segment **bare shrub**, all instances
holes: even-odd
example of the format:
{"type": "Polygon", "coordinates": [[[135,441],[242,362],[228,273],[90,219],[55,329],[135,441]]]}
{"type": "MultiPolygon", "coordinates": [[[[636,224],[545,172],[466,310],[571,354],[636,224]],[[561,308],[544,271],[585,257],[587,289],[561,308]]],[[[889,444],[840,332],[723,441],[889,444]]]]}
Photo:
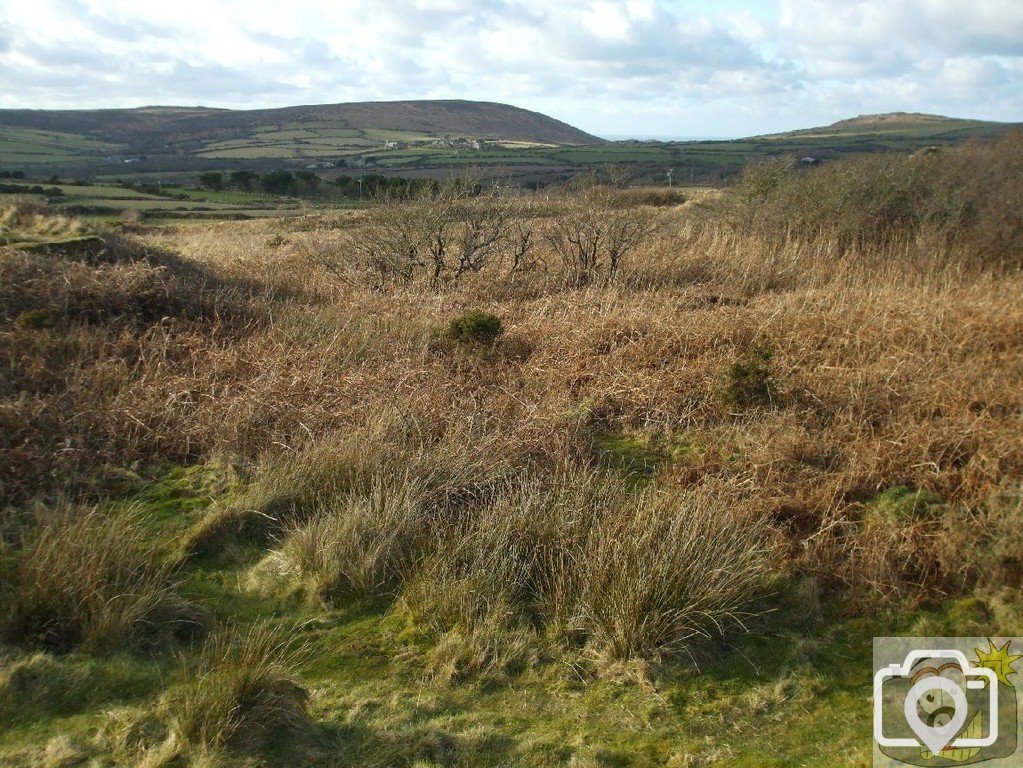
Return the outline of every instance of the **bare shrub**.
{"type": "Polygon", "coordinates": [[[616,191],[615,198],[619,205],[626,206],[643,206],[670,207],[682,205],[689,201],[689,195],[683,190],[676,187],[632,187],[616,191]]]}
{"type": "Polygon", "coordinates": [[[601,278],[608,282],[614,281],[625,258],[651,233],[653,225],[651,217],[643,209],[621,207],[615,203],[614,191],[593,185],[565,201],[565,210],[553,219],[551,228],[546,235],[548,242],[558,255],[564,268],[566,283],[575,286],[588,285],[601,278]]]}
{"type": "MultiPolygon", "coordinates": [[[[365,221],[347,232],[346,244],[354,258],[354,263],[371,275],[377,288],[381,289],[394,284],[407,284],[411,282],[417,269],[426,265],[425,258],[429,244],[427,228],[432,221],[424,215],[429,209],[427,205],[416,201],[398,200],[382,202],[373,208],[365,221]]],[[[329,258],[322,259],[321,264],[340,276],[347,265],[343,260],[346,254],[328,254],[329,258]]]]}

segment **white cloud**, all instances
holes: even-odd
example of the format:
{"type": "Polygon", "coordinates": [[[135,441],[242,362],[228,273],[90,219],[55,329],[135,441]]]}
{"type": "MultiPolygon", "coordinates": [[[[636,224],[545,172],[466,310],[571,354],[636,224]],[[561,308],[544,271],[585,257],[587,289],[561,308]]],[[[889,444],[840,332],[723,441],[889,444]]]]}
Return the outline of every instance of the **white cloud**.
{"type": "Polygon", "coordinates": [[[308,0],[285,3],[267,0],[176,0],[172,3],[139,3],[135,0],[0,0],[0,107],[90,107],[169,103],[245,107],[390,98],[471,98],[504,101],[547,112],[592,131],[618,133],[748,134],[833,120],[862,112],[906,109],[1023,120],[1023,3],[1004,0],[776,0],[766,3],[719,0],[401,0],[308,0]]]}

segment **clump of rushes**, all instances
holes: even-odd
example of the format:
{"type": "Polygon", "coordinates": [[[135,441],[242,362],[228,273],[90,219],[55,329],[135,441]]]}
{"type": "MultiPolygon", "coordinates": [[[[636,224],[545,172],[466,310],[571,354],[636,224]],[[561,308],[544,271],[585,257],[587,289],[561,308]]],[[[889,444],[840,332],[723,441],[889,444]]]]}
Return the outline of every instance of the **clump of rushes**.
{"type": "Polygon", "coordinates": [[[203,617],[199,611],[178,596],[175,570],[146,541],[145,533],[132,514],[104,515],[94,510],[68,509],[55,512],[52,518],[39,520],[24,532],[19,543],[2,551],[4,584],[0,585],[0,640],[6,643],[66,651],[76,647],[103,651],[150,644],[162,637],[200,626],[203,617]]]}
{"type": "Polygon", "coordinates": [[[531,626],[570,645],[584,645],[609,659],[652,658],[684,654],[690,644],[743,626],[743,621],[756,613],[754,602],[765,595],[776,568],[772,529],[718,485],[677,492],[652,492],[636,497],[616,487],[582,487],[586,475],[563,478],[559,487],[551,489],[527,480],[494,504],[481,509],[469,522],[455,523],[442,532],[401,597],[413,615],[442,631],[489,634],[531,626]]]}
{"type": "Polygon", "coordinates": [[[187,671],[187,680],[169,693],[164,705],[172,733],[183,748],[200,751],[215,751],[229,748],[246,750],[258,748],[281,738],[291,744],[308,738],[314,731],[307,713],[308,692],[296,683],[294,669],[301,659],[286,629],[264,623],[256,626],[243,635],[229,627],[218,629],[207,638],[194,664],[187,671]]]}
{"type": "Polygon", "coordinates": [[[503,324],[500,318],[495,315],[478,310],[470,310],[452,321],[448,330],[448,337],[461,344],[491,346],[503,332],[503,324]]]}
{"type": "Polygon", "coordinates": [[[311,600],[326,602],[341,595],[368,598],[393,595],[405,574],[421,551],[429,529],[429,517],[424,503],[421,482],[409,476],[391,482],[379,477],[367,496],[351,495],[334,500],[316,517],[304,524],[293,527],[284,538],[280,548],[266,557],[252,574],[257,583],[265,581],[288,583],[311,600]]]}

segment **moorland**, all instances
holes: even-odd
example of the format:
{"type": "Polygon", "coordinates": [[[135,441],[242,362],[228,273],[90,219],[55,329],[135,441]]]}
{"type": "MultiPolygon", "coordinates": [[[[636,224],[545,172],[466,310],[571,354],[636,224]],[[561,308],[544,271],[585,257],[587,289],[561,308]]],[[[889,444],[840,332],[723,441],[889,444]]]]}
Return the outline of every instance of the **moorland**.
{"type": "Polygon", "coordinates": [[[704,766],[869,765],[872,636],[1023,634],[1021,513],[1023,333],[1023,134],[1012,134],[924,152],[863,154],[807,167],[782,156],[747,164],[727,188],[672,191],[623,188],[591,173],[542,194],[507,195],[474,175],[385,193],[359,207],[294,210],[251,221],[89,220],[11,195],[0,216],[0,654],[0,762],[11,765],[704,766]]]}

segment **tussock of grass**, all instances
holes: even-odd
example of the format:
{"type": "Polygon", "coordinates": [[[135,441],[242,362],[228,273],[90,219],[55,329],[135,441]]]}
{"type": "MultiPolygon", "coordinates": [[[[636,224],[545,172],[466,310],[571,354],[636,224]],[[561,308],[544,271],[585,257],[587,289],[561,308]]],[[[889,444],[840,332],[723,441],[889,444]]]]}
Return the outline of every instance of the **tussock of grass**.
{"type": "Polygon", "coordinates": [[[229,748],[252,750],[276,740],[309,741],[314,730],[306,712],[308,694],[295,680],[293,668],[300,653],[293,645],[286,629],[263,624],[256,626],[242,636],[229,628],[216,631],[208,637],[185,681],[169,693],[164,708],[171,725],[172,736],[183,749],[213,751],[229,748]]]}
{"type": "Polygon", "coordinates": [[[359,498],[381,497],[406,498],[413,493],[425,511],[462,507],[492,492],[508,472],[508,465],[494,440],[483,438],[497,449],[489,452],[471,448],[473,436],[456,431],[430,441],[414,424],[405,423],[390,408],[369,418],[361,429],[318,441],[263,468],[247,492],[231,506],[216,508],[196,523],[183,542],[183,552],[194,555],[218,551],[234,540],[263,544],[318,517],[322,536],[331,524],[326,518],[344,518],[334,510],[357,507],[359,498]]]}
{"type": "Polygon", "coordinates": [[[761,521],[718,489],[702,489],[679,494],[630,495],[586,488],[586,478],[575,478],[561,491],[525,484],[464,524],[451,526],[437,543],[403,596],[412,613],[442,629],[472,634],[485,630],[532,628],[565,644],[584,644],[609,659],[679,655],[694,639],[718,636],[741,625],[755,599],[764,595],[774,571],[771,536],[761,521]]]}
{"type": "Polygon", "coordinates": [[[324,506],[318,516],[286,533],[280,548],[255,568],[254,577],[257,582],[268,579],[293,585],[310,599],[324,602],[348,596],[373,597],[392,595],[416,559],[428,525],[428,519],[421,491],[414,478],[402,478],[393,486],[382,479],[376,481],[366,496],[352,495],[341,497],[324,506]]]}
{"type": "Polygon", "coordinates": [[[83,670],[72,667],[45,653],[36,653],[31,655],[10,660],[0,669],[0,721],[11,723],[26,717],[38,717],[41,711],[49,709],[58,711],[72,704],[74,699],[84,698],[90,683],[83,670]]]}
{"type": "Polygon", "coordinates": [[[117,648],[137,647],[155,642],[162,637],[196,630],[202,615],[177,595],[175,570],[160,558],[131,514],[105,515],[93,510],[69,508],[57,511],[50,519],[41,519],[20,533],[20,541],[3,553],[7,578],[0,590],[0,637],[4,642],[63,651],[76,647],[105,651],[117,648]]]}
{"type": "Polygon", "coordinates": [[[93,234],[91,229],[81,220],[57,215],[50,209],[34,203],[19,202],[15,204],[0,206],[0,245],[12,242],[68,239],[93,234]]]}
{"type": "Polygon", "coordinates": [[[774,571],[769,534],[761,521],[721,490],[712,487],[643,500],[634,515],[615,518],[602,525],[587,544],[579,610],[597,648],[615,658],[679,653],[697,638],[714,637],[741,625],[751,614],[750,605],[765,594],[774,571]]]}

